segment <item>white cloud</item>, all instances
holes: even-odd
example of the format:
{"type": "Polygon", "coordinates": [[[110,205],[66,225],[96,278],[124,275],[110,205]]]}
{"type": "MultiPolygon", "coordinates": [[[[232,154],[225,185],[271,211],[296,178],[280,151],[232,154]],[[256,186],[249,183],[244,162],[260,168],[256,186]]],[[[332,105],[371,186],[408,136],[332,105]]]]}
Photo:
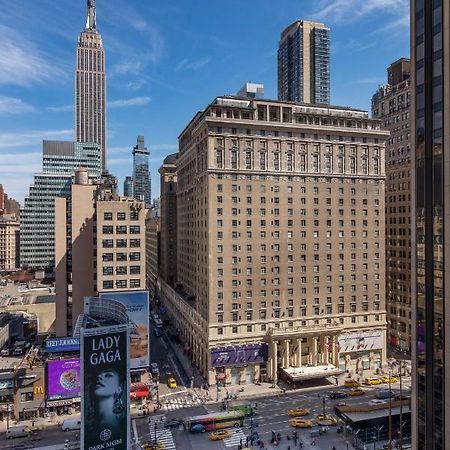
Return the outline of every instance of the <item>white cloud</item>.
{"type": "Polygon", "coordinates": [[[16,31],[4,25],[0,25],[0,84],[7,85],[29,86],[33,84],[60,77],[65,77],[65,73],[52,62],[50,58],[40,52],[33,43],[28,41],[16,31]]]}
{"type": "Polygon", "coordinates": [[[151,99],[150,97],[133,97],[135,98],[115,100],[108,102],[107,106],[110,108],[121,108],[125,107],[144,106],[150,103],[151,99]]]}
{"type": "Polygon", "coordinates": [[[68,104],[70,105],[57,106],[53,106],[47,107],[47,111],[48,110],[52,112],[70,112],[74,110],[74,108],[73,104],[68,104]]]}
{"type": "Polygon", "coordinates": [[[4,96],[0,96],[0,114],[19,114],[23,113],[32,112],[36,109],[31,105],[24,102],[21,99],[17,98],[4,96]]]}
{"type": "Polygon", "coordinates": [[[379,11],[384,11],[392,15],[397,15],[409,8],[409,0],[321,0],[315,14],[312,14],[316,20],[321,20],[333,22],[349,22],[369,15],[379,11]]]}
{"type": "Polygon", "coordinates": [[[181,60],[178,64],[175,69],[175,71],[186,70],[196,70],[200,69],[205,66],[211,61],[211,57],[205,57],[198,60],[190,61],[189,59],[185,58],[181,60]]]}
{"type": "Polygon", "coordinates": [[[370,77],[366,78],[363,78],[352,81],[350,84],[382,84],[386,82],[385,78],[381,77],[370,77]]]}
{"type": "Polygon", "coordinates": [[[145,79],[141,79],[137,80],[128,82],[127,87],[131,89],[132,90],[138,90],[142,88],[147,82],[145,79]]]}
{"type": "Polygon", "coordinates": [[[114,65],[111,69],[112,76],[113,75],[121,75],[132,74],[136,75],[140,73],[140,69],[141,70],[143,65],[142,61],[138,60],[128,60],[114,65]]]}
{"type": "Polygon", "coordinates": [[[73,130],[27,130],[29,131],[11,132],[0,132],[0,148],[27,147],[34,145],[38,146],[42,146],[42,140],[47,139],[73,139],[74,134],[73,130]]]}

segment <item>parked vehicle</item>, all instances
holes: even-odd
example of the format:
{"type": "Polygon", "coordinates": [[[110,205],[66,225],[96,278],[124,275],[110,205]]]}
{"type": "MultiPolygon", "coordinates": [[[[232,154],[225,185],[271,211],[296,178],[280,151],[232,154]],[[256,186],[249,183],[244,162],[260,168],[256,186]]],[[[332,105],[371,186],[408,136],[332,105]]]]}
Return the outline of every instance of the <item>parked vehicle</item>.
{"type": "Polygon", "coordinates": [[[157,363],[151,363],[150,365],[150,369],[153,376],[159,376],[160,372],[159,373],[159,368],[157,363]]]}
{"type": "Polygon", "coordinates": [[[355,388],[360,386],[359,382],[357,380],[351,379],[346,379],[344,383],[344,386],[348,388],[355,388]]]}
{"type": "Polygon", "coordinates": [[[337,399],[346,398],[348,397],[348,393],[341,391],[332,391],[334,392],[330,392],[328,396],[329,396],[330,399],[337,399]]]}
{"type": "Polygon", "coordinates": [[[372,377],[368,377],[370,378],[366,378],[364,382],[365,385],[377,385],[382,383],[382,381],[378,378],[372,377]]]}
{"type": "Polygon", "coordinates": [[[394,396],[394,394],[388,389],[378,389],[376,393],[376,398],[379,399],[387,399],[394,396]]]}

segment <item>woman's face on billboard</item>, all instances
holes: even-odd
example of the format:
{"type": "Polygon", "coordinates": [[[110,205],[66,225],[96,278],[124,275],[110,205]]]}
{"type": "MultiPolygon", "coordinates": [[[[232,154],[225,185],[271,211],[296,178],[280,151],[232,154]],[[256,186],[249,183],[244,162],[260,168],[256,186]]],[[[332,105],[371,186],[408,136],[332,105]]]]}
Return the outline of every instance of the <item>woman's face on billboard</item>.
{"type": "Polygon", "coordinates": [[[119,377],[116,371],[112,370],[103,370],[97,377],[97,381],[95,386],[94,395],[101,397],[109,397],[115,394],[120,395],[122,391],[119,380],[119,377]]]}

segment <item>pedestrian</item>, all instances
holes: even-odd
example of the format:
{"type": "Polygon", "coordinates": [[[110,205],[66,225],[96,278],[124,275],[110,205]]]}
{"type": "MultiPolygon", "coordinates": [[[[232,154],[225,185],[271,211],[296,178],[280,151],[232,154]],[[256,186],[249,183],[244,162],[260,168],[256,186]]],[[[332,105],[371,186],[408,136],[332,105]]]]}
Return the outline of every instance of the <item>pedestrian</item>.
{"type": "Polygon", "coordinates": [[[311,445],[314,446],[316,445],[316,443],[315,439],[313,439],[311,445]]]}
{"type": "Polygon", "coordinates": [[[336,450],[336,448],[333,444],[332,450],[336,450]]]}
{"type": "Polygon", "coordinates": [[[336,387],[338,384],[338,379],[339,378],[335,377],[335,381],[336,387]]]}
{"type": "Polygon", "coordinates": [[[300,441],[299,445],[301,449],[302,447],[303,449],[303,442],[300,441]]]}

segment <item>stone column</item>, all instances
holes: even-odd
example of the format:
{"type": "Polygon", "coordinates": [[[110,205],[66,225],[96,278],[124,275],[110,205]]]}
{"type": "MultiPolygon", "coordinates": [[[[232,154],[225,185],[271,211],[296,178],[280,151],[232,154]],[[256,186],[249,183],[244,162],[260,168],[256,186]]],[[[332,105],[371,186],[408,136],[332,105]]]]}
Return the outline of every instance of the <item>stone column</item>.
{"type": "Polygon", "coordinates": [[[338,337],[336,334],[333,338],[333,350],[332,348],[333,356],[333,363],[337,368],[339,365],[339,360],[338,341],[338,337]]]}
{"type": "Polygon", "coordinates": [[[277,378],[277,341],[272,341],[271,346],[271,362],[270,366],[271,370],[270,372],[270,376],[274,382],[277,378]]]}
{"type": "Polygon", "coordinates": [[[312,340],[312,365],[317,365],[318,361],[317,354],[318,348],[317,343],[317,339],[319,338],[313,337],[312,340]]]}
{"type": "Polygon", "coordinates": [[[302,365],[302,340],[303,339],[299,338],[297,340],[297,367],[301,367],[302,365]]]}
{"type": "Polygon", "coordinates": [[[324,345],[323,349],[324,359],[324,364],[328,364],[329,362],[329,345],[330,339],[328,336],[324,336],[324,345]]]}
{"type": "Polygon", "coordinates": [[[290,342],[287,338],[285,341],[284,339],[284,361],[283,363],[285,369],[289,368],[290,364],[290,342]]]}

